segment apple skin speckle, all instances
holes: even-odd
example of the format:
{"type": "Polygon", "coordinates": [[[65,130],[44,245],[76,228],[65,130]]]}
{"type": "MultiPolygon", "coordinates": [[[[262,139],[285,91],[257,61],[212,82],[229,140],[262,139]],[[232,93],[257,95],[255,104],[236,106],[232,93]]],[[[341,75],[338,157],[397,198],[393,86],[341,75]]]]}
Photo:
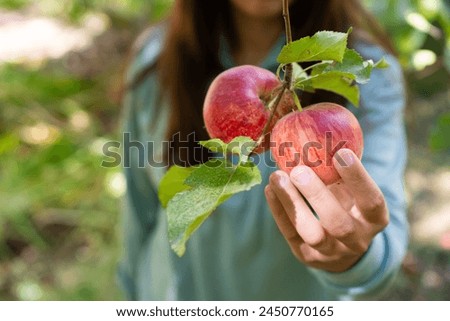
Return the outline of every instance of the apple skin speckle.
{"type": "Polygon", "coordinates": [[[280,119],[274,127],[271,134],[271,152],[279,168],[289,174],[295,166],[302,165],[310,166],[326,185],[332,184],[338,181],[340,177],[333,164],[332,160],[335,153],[342,148],[349,148],[361,159],[363,151],[363,134],[357,118],[347,109],[337,104],[331,103],[320,103],[306,107],[301,111],[292,112],[280,119]]]}
{"type": "MultiPolygon", "coordinates": [[[[277,89],[282,88],[282,83],[275,74],[268,70],[256,66],[248,65],[242,65],[227,70],[219,74],[213,81],[208,89],[205,99],[203,109],[203,116],[206,128],[208,133],[211,138],[218,138],[227,143],[237,136],[246,136],[251,138],[256,141],[260,137],[263,132],[264,128],[270,117],[269,102],[275,98],[277,89]]],[[[255,152],[260,152],[268,148],[270,141],[270,130],[281,117],[296,107],[290,94],[284,94],[283,98],[271,122],[269,131],[260,147],[255,152]]]]}

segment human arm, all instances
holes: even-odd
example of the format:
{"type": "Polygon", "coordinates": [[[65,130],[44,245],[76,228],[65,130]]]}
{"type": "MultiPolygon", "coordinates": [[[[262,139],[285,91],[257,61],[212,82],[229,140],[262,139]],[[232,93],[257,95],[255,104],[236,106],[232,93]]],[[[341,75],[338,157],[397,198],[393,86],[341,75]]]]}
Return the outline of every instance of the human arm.
{"type": "MultiPolygon", "coordinates": [[[[319,268],[316,261],[311,269],[328,291],[343,299],[372,298],[379,296],[386,287],[390,284],[398,269],[405,253],[408,241],[408,227],[406,217],[405,201],[403,187],[403,176],[406,160],[406,144],[403,120],[403,114],[405,103],[405,96],[400,67],[394,58],[388,56],[388,60],[391,66],[387,69],[374,71],[371,81],[367,85],[361,86],[361,107],[354,111],[358,118],[364,133],[364,152],[362,163],[366,171],[381,191],[389,213],[389,224],[380,232],[375,234],[377,227],[373,226],[370,245],[367,239],[362,240],[368,247],[361,257],[353,257],[348,253],[341,253],[345,258],[341,266],[326,267],[322,264],[319,268]]],[[[351,234],[356,238],[356,232],[354,227],[341,229],[337,228],[337,233],[351,234]]],[[[325,228],[321,223],[326,232],[336,233],[330,225],[325,228]]],[[[381,211],[382,203],[379,199],[376,203],[381,211]]],[[[275,183],[277,172],[271,180],[271,184],[275,183]]],[[[337,226],[343,222],[335,220],[337,226]]],[[[343,205],[344,211],[350,215],[343,205]]],[[[273,201],[268,202],[274,207],[273,201]]],[[[297,211],[296,215],[303,215],[297,211]]],[[[319,218],[322,213],[318,212],[319,218]]],[[[332,219],[328,221],[333,223],[332,219]]]]}
{"type": "Polygon", "coordinates": [[[155,189],[146,170],[145,163],[145,149],[144,144],[138,147],[142,140],[139,133],[138,117],[136,109],[136,92],[129,92],[124,102],[125,112],[123,131],[124,135],[129,135],[127,139],[128,144],[126,144],[124,139],[123,157],[122,161],[123,165],[123,173],[125,177],[127,190],[123,201],[122,216],[123,238],[123,251],[118,273],[119,281],[127,299],[132,300],[136,299],[136,286],[135,282],[137,273],[138,261],[142,254],[141,251],[144,244],[156,224],[156,214],[158,209],[159,203],[155,189]]]}
{"type": "Polygon", "coordinates": [[[332,272],[342,272],[347,270],[357,262],[367,250],[374,236],[386,227],[389,221],[387,207],[382,193],[353,152],[347,149],[337,151],[341,161],[334,160],[335,166],[343,181],[328,188],[314,172],[311,168],[304,166],[298,166],[288,175],[282,171],[278,171],[271,175],[269,184],[265,190],[267,200],[282,234],[286,239],[293,253],[299,260],[312,267],[332,272]]]}
{"type": "Polygon", "coordinates": [[[162,40],[162,32],[158,27],[150,32],[144,33],[136,42],[136,50],[133,61],[128,68],[125,81],[127,89],[123,99],[122,134],[123,157],[122,164],[127,188],[122,207],[123,250],[118,272],[119,283],[127,298],[133,300],[138,298],[138,287],[136,283],[140,261],[144,254],[142,253],[158,222],[158,213],[160,206],[156,190],[157,172],[162,166],[156,166],[150,171],[149,162],[154,161],[154,155],[160,152],[158,143],[165,133],[165,113],[155,112],[158,101],[157,75],[153,71],[142,78],[143,72],[153,66],[160,51],[162,40]]]}

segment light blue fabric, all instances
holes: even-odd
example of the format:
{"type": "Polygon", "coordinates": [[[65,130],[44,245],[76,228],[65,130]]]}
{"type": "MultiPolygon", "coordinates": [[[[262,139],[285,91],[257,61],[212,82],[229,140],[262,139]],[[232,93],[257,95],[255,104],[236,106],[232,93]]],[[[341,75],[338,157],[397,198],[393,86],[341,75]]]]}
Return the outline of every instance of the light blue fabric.
{"type": "MultiPolygon", "coordinates": [[[[364,132],[364,148],[363,163],[384,193],[390,212],[390,224],[385,230],[377,235],[361,260],[349,270],[342,273],[331,273],[307,267],[295,259],[275,224],[264,197],[263,189],[276,166],[268,153],[263,154],[256,160],[261,171],[263,183],[249,191],[235,195],[218,208],[188,242],[186,254],[180,259],[170,250],[167,239],[166,216],[157,199],[157,185],[166,169],[147,165],[140,169],[137,148],[124,151],[124,158],[131,158],[131,166],[124,169],[127,182],[127,194],[124,204],[124,253],[119,269],[119,279],[128,299],[137,300],[290,300],[375,299],[387,288],[396,274],[405,253],[408,241],[408,233],[403,186],[403,175],[406,159],[406,144],[403,118],[405,95],[401,69],[397,61],[376,46],[360,43],[355,47],[364,57],[376,60],[385,55],[391,68],[374,71],[369,83],[361,86],[361,107],[348,106],[359,120],[364,132]]],[[[147,152],[162,156],[162,147],[168,116],[168,108],[156,112],[158,83],[156,74],[151,74],[136,88],[128,92],[125,99],[124,132],[131,132],[131,140],[143,142],[147,152]],[[147,141],[157,142],[152,145],[146,145],[147,141]]],[[[155,60],[163,40],[163,30],[157,28],[146,41],[146,45],[141,49],[129,71],[127,79],[132,80],[135,75],[155,60]]],[[[277,67],[276,55],[284,41],[280,41],[260,66],[274,71],[277,67]]],[[[223,44],[220,55],[224,66],[230,67],[234,62],[223,44]]]]}

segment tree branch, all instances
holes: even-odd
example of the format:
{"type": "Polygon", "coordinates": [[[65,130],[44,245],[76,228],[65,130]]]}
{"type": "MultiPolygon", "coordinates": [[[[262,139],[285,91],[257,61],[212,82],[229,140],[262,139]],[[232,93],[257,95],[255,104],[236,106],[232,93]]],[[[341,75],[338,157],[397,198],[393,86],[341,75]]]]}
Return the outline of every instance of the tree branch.
{"type": "MultiPolygon", "coordinates": [[[[292,34],[290,21],[289,8],[289,1],[287,0],[282,0],[283,8],[283,16],[285,24],[286,42],[286,44],[290,44],[292,41],[292,34]]],[[[289,90],[291,89],[292,79],[293,68],[292,64],[287,64],[285,68],[284,82],[286,83],[289,90]]]]}
{"type": "MultiPolygon", "coordinates": [[[[285,72],[282,86],[274,101],[269,118],[263,129],[263,130],[250,153],[253,153],[255,149],[261,145],[270,128],[270,124],[271,124],[275,114],[284,94],[287,90],[291,91],[292,81],[293,68],[292,64],[287,64],[285,67],[285,72]]],[[[289,7],[289,0],[282,0],[282,13],[284,20],[285,24],[286,42],[288,44],[292,42],[292,34],[290,22],[289,7]]]]}

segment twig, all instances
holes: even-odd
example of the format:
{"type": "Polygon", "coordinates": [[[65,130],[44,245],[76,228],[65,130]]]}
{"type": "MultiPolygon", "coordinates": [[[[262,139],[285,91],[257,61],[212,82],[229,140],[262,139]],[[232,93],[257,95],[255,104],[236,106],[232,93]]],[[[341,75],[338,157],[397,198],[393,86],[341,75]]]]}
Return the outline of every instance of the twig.
{"type": "MultiPolygon", "coordinates": [[[[286,64],[285,72],[282,86],[279,93],[277,95],[275,100],[268,120],[265,125],[261,134],[250,152],[251,155],[256,148],[260,146],[262,143],[270,128],[270,125],[273,119],[279,105],[286,90],[291,90],[292,80],[293,68],[292,64],[286,64]]],[[[289,7],[288,0],[282,0],[283,7],[282,12],[285,24],[286,42],[288,44],[292,42],[292,34],[290,22],[289,7]]]]}
{"type": "Polygon", "coordinates": [[[260,145],[261,144],[269,129],[274,116],[278,106],[279,105],[284,94],[284,93],[288,87],[287,83],[283,83],[283,85],[280,90],[280,91],[276,97],[276,99],[274,102],[269,118],[266,123],[261,134],[256,143],[254,149],[260,145]]]}
{"type": "Polygon", "coordinates": [[[288,0],[283,0],[283,16],[285,24],[286,42],[288,44],[292,42],[292,33],[291,29],[290,20],[289,9],[288,0]]]}
{"type": "MultiPolygon", "coordinates": [[[[289,45],[292,41],[292,34],[290,20],[289,9],[289,5],[288,0],[282,0],[283,2],[283,16],[285,24],[286,42],[289,45]]],[[[284,82],[287,83],[289,89],[291,88],[292,78],[293,68],[292,64],[287,64],[285,69],[284,82]]]]}

